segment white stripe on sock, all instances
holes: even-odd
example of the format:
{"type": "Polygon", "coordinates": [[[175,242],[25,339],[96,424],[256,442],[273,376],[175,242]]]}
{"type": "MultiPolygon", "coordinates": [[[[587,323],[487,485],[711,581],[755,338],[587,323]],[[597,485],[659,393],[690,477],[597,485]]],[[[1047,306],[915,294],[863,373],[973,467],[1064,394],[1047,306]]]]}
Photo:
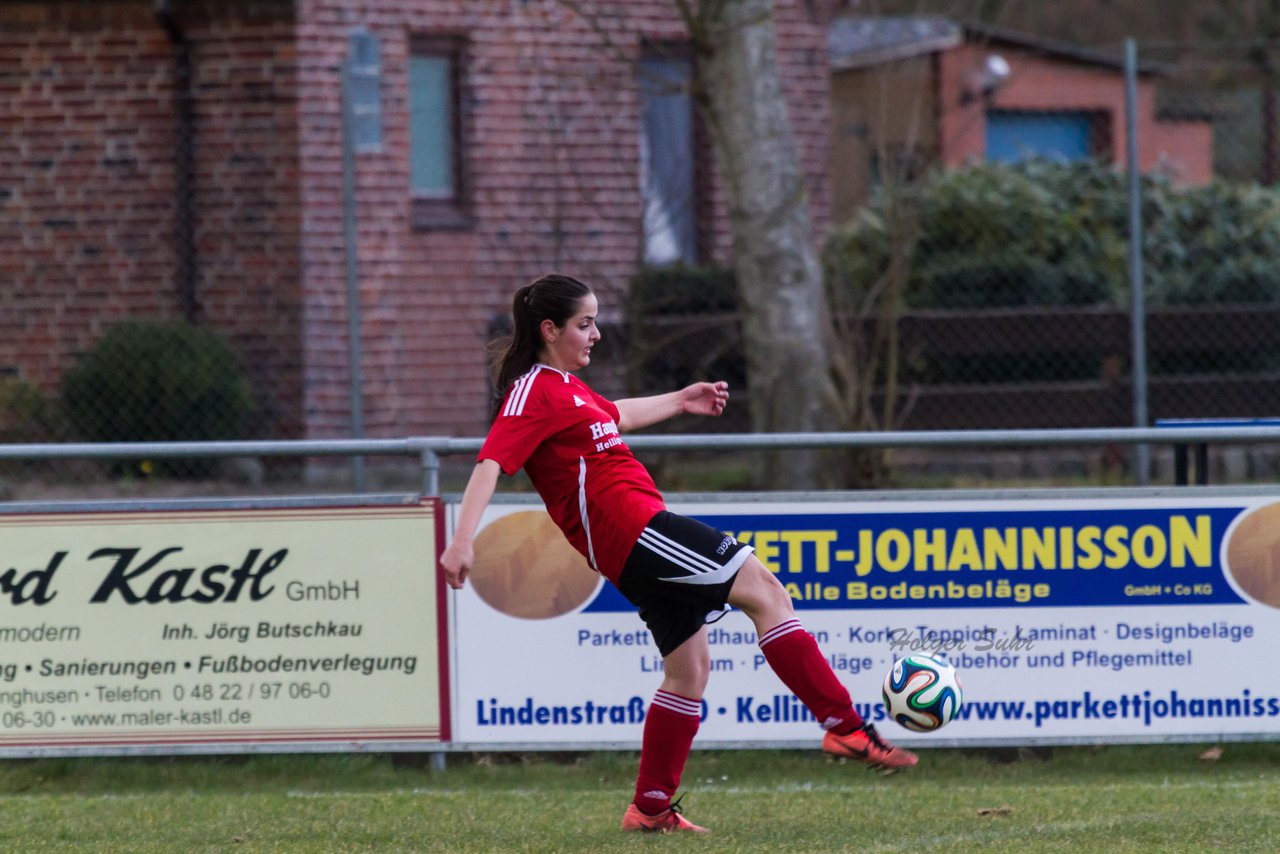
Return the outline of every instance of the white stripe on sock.
{"type": "Polygon", "coordinates": [[[797,618],[782,623],[765,633],[758,642],[758,646],[762,648],[769,643],[787,634],[797,631],[804,631],[804,627],[797,618]]]}
{"type": "Polygon", "coordinates": [[[682,697],[659,689],[653,697],[652,704],[683,715],[701,718],[701,701],[682,697]]]}

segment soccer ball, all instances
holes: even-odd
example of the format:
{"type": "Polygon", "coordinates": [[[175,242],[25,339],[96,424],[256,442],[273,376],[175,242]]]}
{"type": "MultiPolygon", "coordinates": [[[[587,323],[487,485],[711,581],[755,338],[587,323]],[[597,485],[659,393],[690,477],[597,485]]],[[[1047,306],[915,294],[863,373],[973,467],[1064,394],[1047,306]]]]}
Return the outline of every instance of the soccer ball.
{"type": "Polygon", "coordinates": [[[962,703],[962,687],[955,669],[946,659],[936,656],[910,655],[896,661],[884,680],[882,696],[890,718],[905,728],[919,732],[938,730],[952,720],[962,703]]]}

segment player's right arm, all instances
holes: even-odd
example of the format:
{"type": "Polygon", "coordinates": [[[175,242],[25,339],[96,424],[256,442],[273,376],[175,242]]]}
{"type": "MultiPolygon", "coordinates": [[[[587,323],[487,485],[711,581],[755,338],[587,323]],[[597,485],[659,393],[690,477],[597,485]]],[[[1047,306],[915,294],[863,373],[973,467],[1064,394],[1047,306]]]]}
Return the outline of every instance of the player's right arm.
{"type": "Polygon", "coordinates": [[[456,590],[462,587],[474,561],[472,541],[482,515],[495,492],[499,474],[514,475],[549,435],[561,426],[545,405],[546,384],[536,382],[542,369],[535,369],[516,382],[509,392],[504,405],[491,426],[461,501],[453,539],[440,559],[447,583],[456,590]],[[518,401],[513,402],[511,396],[517,393],[521,389],[518,401]]]}
{"type": "Polygon", "coordinates": [[[463,495],[452,541],[441,557],[441,564],[447,584],[454,589],[461,589],[474,561],[473,537],[481,516],[495,493],[497,481],[501,468],[495,460],[483,459],[475,466],[463,495]]]}

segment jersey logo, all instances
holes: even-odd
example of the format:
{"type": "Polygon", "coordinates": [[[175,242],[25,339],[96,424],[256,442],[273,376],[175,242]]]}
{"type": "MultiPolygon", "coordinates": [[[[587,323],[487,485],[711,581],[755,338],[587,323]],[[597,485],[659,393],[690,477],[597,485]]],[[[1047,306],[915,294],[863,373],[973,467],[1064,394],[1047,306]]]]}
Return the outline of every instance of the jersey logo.
{"type": "Polygon", "coordinates": [[[590,429],[593,440],[604,440],[596,442],[596,452],[603,452],[623,443],[616,425],[612,420],[605,422],[597,422],[591,425],[590,429]]]}
{"type": "Polygon", "coordinates": [[[576,407],[580,407],[586,405],[585,401],[582,400],[578,395],[574,394],[573,399],[576,407]]]}

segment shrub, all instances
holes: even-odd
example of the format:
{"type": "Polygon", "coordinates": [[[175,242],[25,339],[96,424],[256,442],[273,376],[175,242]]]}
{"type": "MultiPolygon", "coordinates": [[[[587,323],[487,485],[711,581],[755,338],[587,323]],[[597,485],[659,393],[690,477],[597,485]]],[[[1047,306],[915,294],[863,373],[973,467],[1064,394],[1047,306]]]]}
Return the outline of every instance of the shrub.
{"type": "Polygon", "coordinates": [[[676,267],[644,268],[630,281],[626,312],[628,383],[636,393],[665,392],[698,380],[723,379],[738,388],[745,387],[745,369],[738,326],[730,316],[738,310],[736,276],[732,270],[712,265],[676,267]]]}
{"type": "MultiPolygon", "coordinates": [[[[97,442],[152,442],[229,440],[241,438],[246,417],[253,409],[251,390],[228,343],[211,331],[180,322],[128,321],[113,327],[63,378],[62,400],[71,426],[81,439],[97,442]]],[[[172,474],[206,475],[212,466],[208,461],[175,460],[157,467],[172,474]]]]}
{"type": "MultiPolygon", "coordinates": [[[[946,309],[1109,304],[1122,307],[1128,304],[1128,198],[1124,176],[1104,164],[1031,161],[1015,165],[989,164],[939,174],[893,198],[880,198],[832,235],[824,254],[828,283],[847,305],[864,305],[890,264],[894,239],[904,250],[909,273],[904,298],[909,309],[946,309]],[[887,222],[899,223],[898,234],[891,234],[887,222]]],[[[1280,272],[1273,260],[1280,251],[1280,194],[1266,188],[1217,182],[1198,188],[1177,188],[1158,175],[1143,178],[1142,195],[1147,301],[1151,306],[1280,301],[1280,272]]]]}
{"type": "Polygon", "coordinates": [[[1123,188],[1117,176],[1095,167],[1032,163],[1019,167],[993,166],[948,173],[926,187],[920,199],[919,239],[912,257],[913,281],[906,294],[909,305],[936,308],[974,308],[1000,306],[1086,304],[1111,300],[1125,273],[1125,244],[1118,230],[1126,225],[1123,188]]]}
{"type": "Polygon", "coordinates": [[[32,384],[13,378],[0,378],[0,444],[22,444],[52,442],[57,440],[62,431],[61,419],[57,404],[32,384]]]}
{"type": "Polygon", "coordinates": [[[1254,185],[1237,185],[1219,181],[1205,186],[1171,193],[1166,206],[1145,205],[1159,209],[1145,239],[1150,301],[1153,305],[1201,305],[1223,303],[1280,303],[1280,271],[1274,261],[1280,254],[1280,193],[1254,185]]]}
{"type": "MultiPolygon", "coordinates": [[[[1104,164],[1031,161],[1011,166],[992,164],[937,174],[893,196],[877,198],[851,222],[835,230],[823,253],[831,305],[854,314],[895,317],[899,312],[1027,307],[1100,306],[1126,309],[1130,303],[1128,198],[1125,177],[1104,164]]],[[[1142,207],[1146,304],[1151,307],[1280,302],[1280,194],[1263,187],[1216,182],[1198,188],[1178,188],[1159,175],[1143,178],[1142,207]]],[[[1094,378],[1101,372],[1100,355],[1067,345],[1060,353],[1043,352],[1035,359],[976,354],[919,358],[913,353],[893,354],[899,380],[911,382],[1031,382],[1094,378]]],[[[1163,354],[1150,361],[1151,373],[1249,370],[1234,350],[1209,346],[1206,352],[1163,354]]],[[[1259,365],[1275,363],[1277,351],[1269,347],[1254,360],[1259,365]]]]}

